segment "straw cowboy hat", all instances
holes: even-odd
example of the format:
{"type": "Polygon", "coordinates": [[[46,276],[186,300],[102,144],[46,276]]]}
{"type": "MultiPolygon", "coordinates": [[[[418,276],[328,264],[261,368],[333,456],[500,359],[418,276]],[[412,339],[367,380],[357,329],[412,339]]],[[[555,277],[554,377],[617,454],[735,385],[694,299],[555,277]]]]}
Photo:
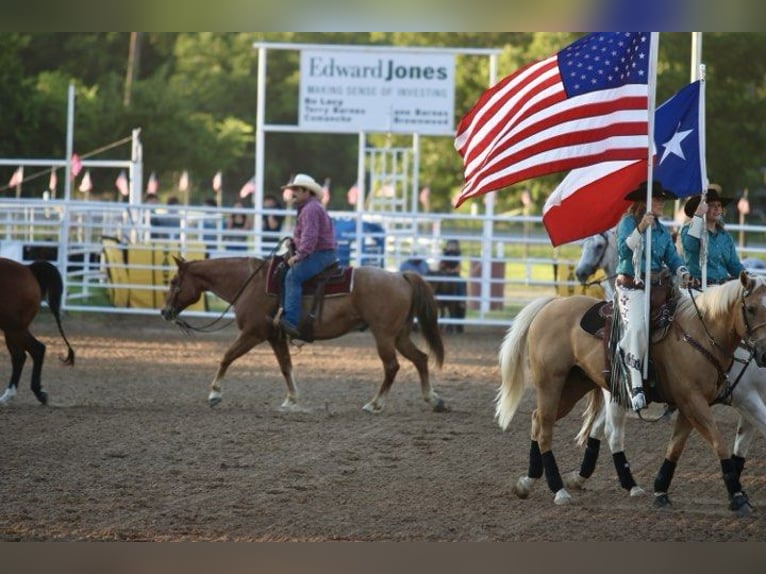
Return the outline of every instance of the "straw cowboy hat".
{"type": "Polygon", "coordinates": [[[287,189],[304,188],[314,195],[317,196],[321,195],[322,191],[322,187],[309,175],[299,173],[294,176],[292,180],[282,187],[281,189],[287,189]]]}
{"type": "MultiPolygon", "coordinates": [[[[708,203],[712,201],[717,201],[721,203],[722,207],[724,207],[732,201],[732,198],[722,197],[721,194],[722,191],[720,186],[716,184],[710,184],[707,189],[706,200],[708,203]]],[[[690,198],[686,203],[684,207],[684,211],[687,217],[693,217],[701,201],[701,194],[690,198]]]]}
{"type": "MultiPolygon", "coordinates": [[[[658,180],[653,181],[651,193],[653,198],[672,199],[676,199],[676,196],[669,191],[665,189],[658,180]]],[[[646,182],[644,182],[635,189],[626,195],[624,199],[631,201],[646,201],[646,182]]]]}

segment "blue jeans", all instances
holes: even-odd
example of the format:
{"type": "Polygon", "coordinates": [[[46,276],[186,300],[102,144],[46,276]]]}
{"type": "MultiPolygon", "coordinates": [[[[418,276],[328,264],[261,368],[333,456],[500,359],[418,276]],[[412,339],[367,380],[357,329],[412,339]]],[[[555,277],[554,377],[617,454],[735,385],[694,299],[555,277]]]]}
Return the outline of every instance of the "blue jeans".
{"type": "Polygon", "coordinates": [[[302,284],[319,273],[337,260],[336,250],[327,250],[317,251],[292,266],[285,275],[284,319],[293,326],[298,327],[301,315],[302,291],[302,284]]]}

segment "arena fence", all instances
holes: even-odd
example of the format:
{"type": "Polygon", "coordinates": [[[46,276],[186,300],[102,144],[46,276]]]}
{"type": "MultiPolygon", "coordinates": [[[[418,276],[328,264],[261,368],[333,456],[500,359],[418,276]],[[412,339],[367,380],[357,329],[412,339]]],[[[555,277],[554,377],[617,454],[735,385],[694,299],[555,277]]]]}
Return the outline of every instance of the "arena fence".
{"type": "MultiPolygon", "coordinates": [[[[287,216],[281,233],[256,236],[251,229],[226,229],[224,222],[233,209],[197,206],[130,205],[126,203],[19,199],[1,199],[0,204],[0,255],[25,262],[43,258],[56,262],[65,279],[64,311],[156,315],[175,267],[173,255],[190,259],[243,255],[268,256],[281,236],[289,235],[294,219],[293,211],[269,210],[287,216]]],[[[339,249],[351,264],[377,265],[393,271],[414,254],[425,259],[430,270],[428,276],[434,280],[445,241],[456,238],[461,246],[461,277],[449,280],[466,282],[466,317],[461,319],[446,316],[440,320],[445,324],[508,326],[520,308],[534,298],[543,295],[585,293],[599,296],[601,292],[597,285],[586,289],[574,280],[573,269],[581,251],[578,242],[553,249],[538,216],[491,216],[450,214],[330,211],[338,229],[339,249]],[[353,229],[363,230],[360,242],[353,229]]],[[[766,225],[729,225],[734,236],[745,238],[739,252],[742,258],[754,262],[766,260],[766,225]]],[[[209,294],[201,302],[185,312],[188,316],[214,317],[227,307],[209,294]]],[[[263,212],[252,211],[251,218],[263,216],[263,212]]],[[[456,299],[455,295],[443,295],[442,300],[456,299]]]]}

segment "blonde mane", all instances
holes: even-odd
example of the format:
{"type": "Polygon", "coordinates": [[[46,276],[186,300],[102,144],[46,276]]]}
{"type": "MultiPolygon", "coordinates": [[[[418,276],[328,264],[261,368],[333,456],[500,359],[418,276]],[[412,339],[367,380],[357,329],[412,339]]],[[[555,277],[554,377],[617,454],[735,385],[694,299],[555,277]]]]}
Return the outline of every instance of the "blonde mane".
{"type": "MultiPolygon", "coordinates": [[[[694,301],[688,297],[683,297],[679,299],[676,311],[676,316],[681,319],[691,319],[697,316],[696,306],[704,317],[710,320],[715,320],[730,313],[731,307],[739,301],[743,294],[744,288],[740,280],[736,279],[722,284],[708,287],[705,292],[694,295],[694,301]]],[[[766,285],[766,279],[762,277],[754,277],[754,289],[761,285],[766,285]]]]}

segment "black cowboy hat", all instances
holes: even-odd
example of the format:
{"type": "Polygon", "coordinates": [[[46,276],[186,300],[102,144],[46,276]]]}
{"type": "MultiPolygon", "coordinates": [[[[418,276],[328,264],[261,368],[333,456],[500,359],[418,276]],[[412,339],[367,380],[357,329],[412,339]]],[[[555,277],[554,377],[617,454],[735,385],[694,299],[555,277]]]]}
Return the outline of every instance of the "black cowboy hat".
{"type": "MultiPolygon", "coordinates": [[[[707,202],[716,201],[720,202],[723,207],[724,207],[731,202],[733,198],[721,197],[721,187],[716,184],[710,184],[707,189],[706,200],[707,202]]],[[[690,198],[686,203],[684,207],[684,211],[687,217],[693,217],[695,212],[697,209],[701,200],[701,194],[690,198]]]]}
{"type": "MultiPolygon", "coordinates": [[[[655,180],[652,184],[652,198],[672,199],[676,199],[676,196],[670,191],[665,189],[659,181],[655,180]]],[[[646,201],[646,182],[643,182],[635,189],[626,195],[624,199],[631,201],[646,201]]]]}

